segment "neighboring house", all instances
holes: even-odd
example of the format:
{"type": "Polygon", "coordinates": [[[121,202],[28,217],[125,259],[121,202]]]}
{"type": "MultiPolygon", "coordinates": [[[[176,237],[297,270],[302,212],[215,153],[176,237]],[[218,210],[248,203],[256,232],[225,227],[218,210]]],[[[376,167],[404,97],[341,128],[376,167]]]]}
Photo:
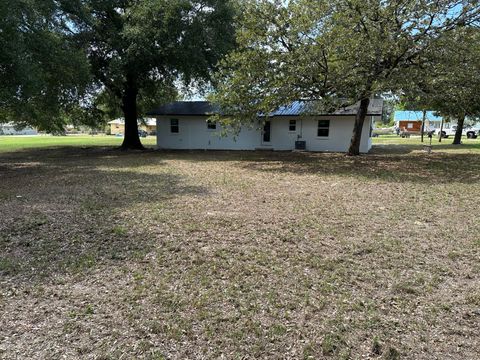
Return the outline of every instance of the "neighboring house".
{"type": "Polygon", "coordinates": [[[3,123],[5,124],[0,124],[0,135],[36,135],[38,134],[37,130],[31,127],[22,127],[24,128],[18,127],[12,123],[3,123]]]}
{"type": "MultiPolygon", "coordinates": [[[[260,119],[251,127],[243,126],[238,134],[223,136],[220,124],[207,121],[208,117],[215,113],[215,109],[209,102],[199,101],[195,102],[176,102],[161,106],[147,114],[157,119],[157,147],[165,149],[260,150],[261,149],[284,150],[304,149],[308,151],[321,151],[346,152],[350,144],[358,105],[343,108],[331,114],[317,114],[310,112],[306,113],[307,103],[303,102],[296,102],[271,114],[262,127],[260,119]]],[[[371,134],[372,123],[381,119],[383,107],[383,100],[371,100],[368,111],[368,115],[363,128],[360,152],[367,153],[372,147],[371,134]]]]}
{"type": "MultiPolygon", "coordinates": [[[[420,133],[422,124],[423,115],[423,111],[396,111],[394,116],[395,124],[401,131],[416,132],[420,133]]],[[[442,117],[438,116],[437,117],[433,111],[427,111],[426,113],[425,130],[439,130],[441,126],[442,117]]]]}
{"type": "MultiPolygon", "coordinates": [[[[157,127],[156,120],[152,118],[146,118],[138,121],[138,126],[139,130],[144,130],[150,135],[155,135],[157,127]]],[[[119,118],[109,122],[108,124],[110,127],[110,133],[113,135],[124,135],[125,131],[125,123],[123,118],[119,118]]]]}

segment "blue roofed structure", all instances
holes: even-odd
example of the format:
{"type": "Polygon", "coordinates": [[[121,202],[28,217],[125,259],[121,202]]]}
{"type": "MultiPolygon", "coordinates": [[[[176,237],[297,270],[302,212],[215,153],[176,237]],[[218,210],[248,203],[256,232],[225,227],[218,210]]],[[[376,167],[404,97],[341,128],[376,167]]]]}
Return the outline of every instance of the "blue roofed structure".
{"type": "MultiPolygon", "coordinates": [[[[423,112],[421,111],[395,111],[395,121],[422,121],[423,117],[423,112]]],[[[431,111],[427,111],[426,114],[426,120],[432,122],[441,122],[443,117],[435,115],[435,112],[431,111]]]]}
{"type": "MultiPolygon", "coordinates": [[[[396,111],[394,114],[394,119],[396,127],[403,130],[415,133],[417,132],[421,132],[423,116],[423,111],[396,111]]],[[[425,129],[429,130],[440,129],[442,121],[442,117],[437,115],[434,111],[427,111],[425,115],[425,129]]]]}

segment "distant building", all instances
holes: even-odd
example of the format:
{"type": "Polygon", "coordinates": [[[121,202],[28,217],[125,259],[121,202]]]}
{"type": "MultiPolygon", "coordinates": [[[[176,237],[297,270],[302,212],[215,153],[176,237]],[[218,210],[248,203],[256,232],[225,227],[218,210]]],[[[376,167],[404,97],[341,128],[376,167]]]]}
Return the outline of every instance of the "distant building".
{"type": "MultiPolygon", "coordinates": [[[[396,111],[394,115],[395,124],[400,130],[404,130],[410,132],[420,132],[423,118],[423,111],[396,111]]],[[[431,111],[427,111],[425,120],[425,129],[428,130],[440,129],[442,120],[442,117],[435,115],[435,112],[431,111]]]]}
{"type": "MultiPolygon", "coordinates": [[[[156,125],[156,119],[146,118],[138,121],[138,126],[139,130],[144,130],[150,135],[155,135],[157,126],[156,125]]],[[[119,118],[109,122],[108,124],[110,127],[110,133],[113,135],[124,135],[125,131],[125,122],[123,118],[119,118]]]]}
{"type": "Polygon", "coordinates": [[[0,122],[0,135],[36,135],[38,134],[37,130],[31,127],[19,127],[13,123],[7,123],[1,124],[0,122]]]}

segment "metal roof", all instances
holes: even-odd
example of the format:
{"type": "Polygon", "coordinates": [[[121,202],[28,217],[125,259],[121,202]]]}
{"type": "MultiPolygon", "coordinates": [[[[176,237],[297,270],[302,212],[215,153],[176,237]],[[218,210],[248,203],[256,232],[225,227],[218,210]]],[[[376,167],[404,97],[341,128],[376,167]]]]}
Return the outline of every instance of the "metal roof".
{"type": "MultiPolygon", "coordinates": [[[[423,117],[423,112],[421,111],[395,111],[394,117],[395,121],[422,121],[423,117]]],[[[431,121],[438,121],[438,122],[442,121],[442,117],[440,116],[435,115],[435,112],[431,111],[427,111],[426,114],[426,120],[431,121]]]]}
{"type": "MultiPolygon", "coordinates": [[[[164,115],[173,116],[209,116],[219,112],[219,108],[207,101],[178,101],[163,105],[147,113],[150,116],[160,116],[164,115]]],[[[295,101],[291,105],[282,107],[269,115],[272,116],[287,116],[314,115],[319,116],[324,115],[356,115],[359,104],[341,108],[333,113],[323,113],[316,111],[312,106],[313,102],[295,101]]],[[[370,103],[367,114],[370,115],[382,115],[383,109],[383,99],[372,99],[370,103]]]]}
{"type": "MultiPolygon", "coordinates": [[[[298,116],[307,114],[308,115],[320,116],[321,115],[356,115],[360,103],[346,107],[342,107],[337,110],[333,112],[329,113],[322,112],[315,109],[315,102],[295,101],[291,105],[283,107],[274,112],[271,116],[298,116]]],[[[383,111],[383,99],[372,99],[370,102],[367,113],[367,115],[382,115],[383,111]]]]}
{"type": "Polygon", "coordinates": [[[201,115],[203,116],[212,115],[218,112],[218,108],[214,106],[214,105],[207,101],[178,101],[170,103],[160,106],[146,114],[150,116],[165,115],[173,115],[177,116],[188,115],[201,115]]]}

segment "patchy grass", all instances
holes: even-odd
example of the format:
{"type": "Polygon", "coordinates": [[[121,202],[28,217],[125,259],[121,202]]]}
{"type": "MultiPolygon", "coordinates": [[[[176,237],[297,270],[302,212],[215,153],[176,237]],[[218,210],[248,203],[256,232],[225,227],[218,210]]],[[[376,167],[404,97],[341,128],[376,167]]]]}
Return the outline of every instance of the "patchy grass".
{"type": "Polygon", "coordinates": [[[340,154],[219,152],[164,152],[126,153],[100,148],[73,148],[39,149],[0,154],[0,358],[55,358],[230,359],[327,358],[430,359],[435,358],[476,359],[480,349],[478,326],[480,319],[480,252],[478,214],[480,158],[466,145],[453,149],[437,147],[429,156],[416,145],[378,145],[370,155],[351,159],[340,154]]]}

